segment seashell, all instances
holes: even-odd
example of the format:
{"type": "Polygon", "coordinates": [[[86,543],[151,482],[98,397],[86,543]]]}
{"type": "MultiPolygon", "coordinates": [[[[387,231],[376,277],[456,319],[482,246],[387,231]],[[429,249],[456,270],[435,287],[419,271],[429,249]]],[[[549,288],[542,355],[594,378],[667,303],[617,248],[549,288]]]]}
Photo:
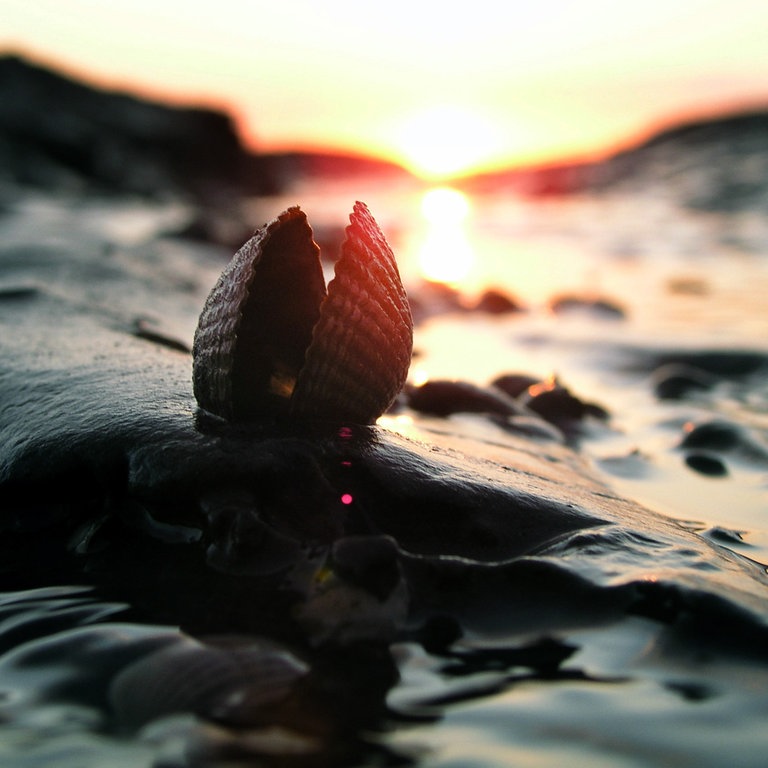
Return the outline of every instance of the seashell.
{"type": "Polygon", "coordinates": [[[200,317],[193,347],[193,382],[195,396],[200,408],[230,421],[246,421],[270,415],[353,423],[373,423],[392,403],[405,382],[411,357],[413,325],[409,306],[392,251],[366,206],[358,202],[354,207],[333,278],[326,289],[316,243],[306,217],[298,207],[290,208],[255,234],[235,255],[208,296],[200,317]]]}
{"type": "Polygon", "coordinates": [[[236,721],[257,719],[260,711],[275,708],[309,672],[307,665],[287,650],[266,641],[257,641],[243,646],[221,647],[206,645],[192,639],[184,639],[139,659],[123,668],[112,680],[109,693],[111,705],[121,723],[134,728],[166,715],[188,712],[236,721]]]}

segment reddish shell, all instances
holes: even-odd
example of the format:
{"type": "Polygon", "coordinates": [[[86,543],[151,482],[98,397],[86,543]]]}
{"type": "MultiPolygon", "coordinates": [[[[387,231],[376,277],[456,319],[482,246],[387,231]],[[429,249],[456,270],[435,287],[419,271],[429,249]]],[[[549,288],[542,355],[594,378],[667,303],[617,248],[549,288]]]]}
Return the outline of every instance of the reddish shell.
{"type": "Polygon", "coordinates": [[[372,423],[390,406],[405,382],[411,358],[413,326],[408,301],[401,282],[394,255],[366,206],[358,202],[354,207],[340,257],[317,323],[291,403],[293,415],[357,423],[372,423]]]}
{"type": "Polygon", "coordinates": [[[195,395],[201,408],[233,422],[286,413],[296,418],[353,423],[372,423],[389,407],[405,382],[411,357],[413,324],[407,299],[391,249],[364,203],[355,203],[334,278],[325,291],[318,250],[303,212],[293,207],[262,229],[237,253],[209,295],[200,318],[193,349],[193,378],[195,395]]]}

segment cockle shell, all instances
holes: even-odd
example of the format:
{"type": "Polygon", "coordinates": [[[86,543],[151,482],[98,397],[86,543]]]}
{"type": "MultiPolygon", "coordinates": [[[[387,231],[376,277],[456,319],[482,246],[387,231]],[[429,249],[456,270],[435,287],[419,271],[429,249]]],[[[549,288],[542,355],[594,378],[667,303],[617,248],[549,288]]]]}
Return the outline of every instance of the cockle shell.
{"type": "Polygon", "coordinates": [[[409,305],[392,251],[366,206],[358,202],[354,207],[333,279],[326,290],[317,246],[306,217],[298,207],[292,207],[262,228],[237,252],[210,293],[200,316],[193,347],[193,384],[199,407],[230,421],[245,421],[282,414],[296,418],[365,424],[374,422],[391,404],[405,382],[411,357],[413,325],[409,305]]]}
{"type": "Polygon", "coordinates": [[[111,682],[109,694],[112,707],[121,723],[136,728],[158,718],[179,713],[193,713],[230,721],[258,722],[264,710],[276,711],[297,685],[309,672],[308,666],[288,651],[268,641],[237,642],[234,638],[228,642],[222,637],[218,645],[182,638],[140,658],[124,667],[111,682]]]}

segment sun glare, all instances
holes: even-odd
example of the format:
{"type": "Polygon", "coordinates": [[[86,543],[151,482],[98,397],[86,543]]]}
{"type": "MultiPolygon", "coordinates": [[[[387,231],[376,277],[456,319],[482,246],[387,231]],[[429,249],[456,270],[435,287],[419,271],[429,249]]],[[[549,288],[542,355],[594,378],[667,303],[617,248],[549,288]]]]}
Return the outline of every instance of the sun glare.
{"type": "Polygon", "coordinates": [[[492,122],[474,111],[454,106],[438,106],[412,115],[401,123],[395,135],[405,162],[414,173],[428,179],[449,178],[473,170],[497,155],[502,145],[499,133],[492,122]]]}
{"type": "Polygon", "coordinates": [[[426,235],[418,250],[418,260],[420,273],[425,279],[435,282],[455,284],[465,279],[473,267],[475,256],[465,232],[464,221],[470,211],[470,205],[466,196],[457,190],[446,187],[437,187],[427,191],[422,198],[421,211],[427,223],[426,235]]]}
{"type": "Polygon", "coordinates": [[[466,195],[455,189],[448,187],[436,187],[427,191],[422,198],[421,209],[423,216],[431,223],[437,225],[455,225],[464,220],[469,212],[470,206],[466,195]]]}

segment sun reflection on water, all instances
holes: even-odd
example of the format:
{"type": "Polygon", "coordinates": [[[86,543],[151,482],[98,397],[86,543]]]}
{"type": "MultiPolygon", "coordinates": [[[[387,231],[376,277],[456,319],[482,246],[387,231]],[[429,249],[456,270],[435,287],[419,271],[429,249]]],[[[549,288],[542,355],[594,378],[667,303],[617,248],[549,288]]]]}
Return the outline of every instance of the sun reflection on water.
{"type": "Polygon", "coordinates": [[[466,195],[455,189],[447,187],[436,187],[427,191],[423,196],[421,202],[421,213],[427,224],[426,234],[418,249],[417,256],[420,274],[427,280],[444,283],[455,284],[464,280],[470,273],[475,263],[475,253],[468,239],[465,222],[471,211],[471,205],[466,195]]]}

